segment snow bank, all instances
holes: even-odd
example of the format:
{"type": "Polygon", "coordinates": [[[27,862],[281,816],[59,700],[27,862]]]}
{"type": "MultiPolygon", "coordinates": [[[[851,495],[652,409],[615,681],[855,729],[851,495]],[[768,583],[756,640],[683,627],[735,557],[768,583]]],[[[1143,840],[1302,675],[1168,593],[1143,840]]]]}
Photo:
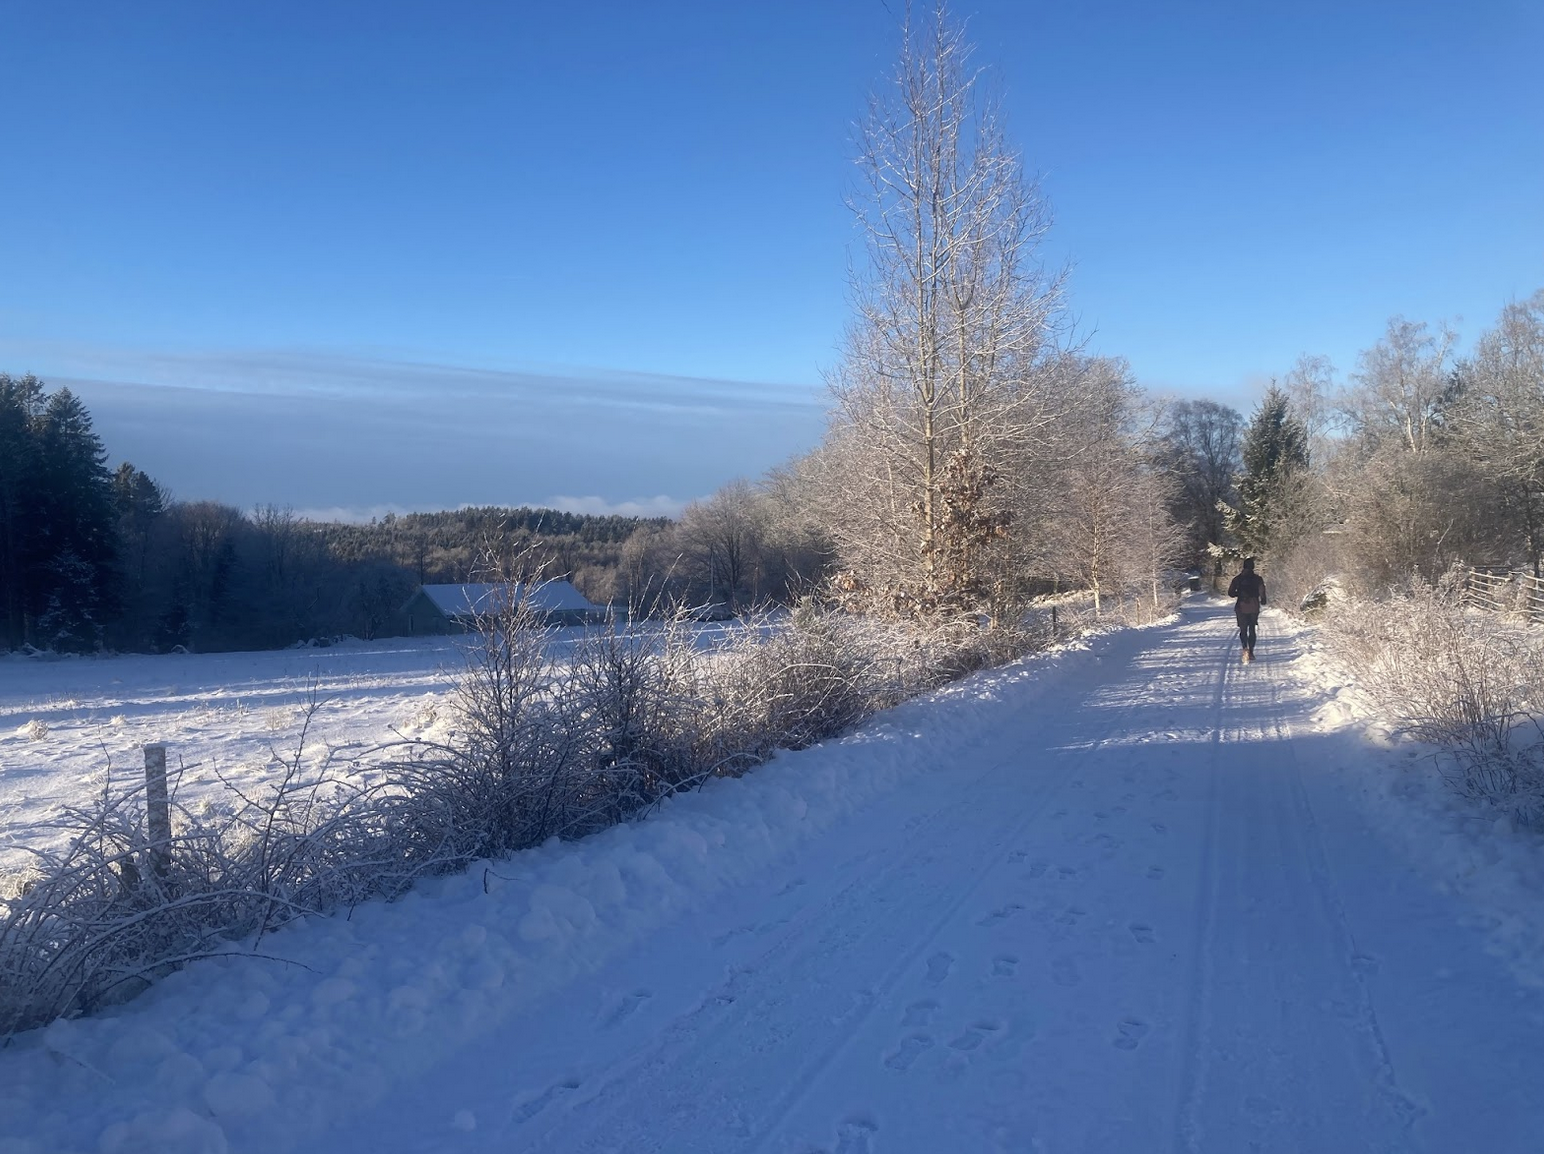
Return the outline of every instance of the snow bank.
{"type": "Polygon", "coordinates": [[[1494,950],[1521,983],[1544,989],[1544,839],[1535,831],[1515,828],[1511,820],[1476,801],[1461,796],[1443,776],[1442,749],[1410,738],[1385,719],[1311,629],[1298,626],[1307,653],[1297,664],[1298,675],[1316,688],[1325,700],[1316,720],[1323,729],[1359,728],[1367,739],[1369,752],[1382,752],[1341,771],[1347,788],[1357,797],[1392,844],[1402,848],[1411,867],[1433,879],[1440,888],[1462,896],[1476,911],[1494,950]]]}

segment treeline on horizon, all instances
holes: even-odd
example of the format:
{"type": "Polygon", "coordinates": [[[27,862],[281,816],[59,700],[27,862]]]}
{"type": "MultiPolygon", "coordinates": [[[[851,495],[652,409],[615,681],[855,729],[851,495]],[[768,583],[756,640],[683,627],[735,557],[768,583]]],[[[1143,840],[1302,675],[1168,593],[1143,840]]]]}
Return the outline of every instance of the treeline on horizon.
{"type": "Polygon", "coordinates": [[[51,391],[38,377],[0,374],[0,634],[8,651],[28,647],[65,653],[271,648],[347,634],[369,640],[398,630],[398,611],[419,584],[485,580],[492,570],[518,578],[570,578],[596,602],[687,600],[710,589],[691,564],[666,554],[673,526],[669,519],[581,514],[548,509],[481,507],[386,516],[365,524],[314,522],[272,505],[246,510],[209,500],[180,500],[129,461],[109,469],[109,456],[85,405],[67,387],[51,391]]]}
{"type": "MultiPolygon", "coordinates": [[[[915,539],[887,552],[882,525],[872,561],[847,541],[868,462],[844,443],[839,422],[822,445],[754,482],[737,479],[672,520],[493,506],[385,516],[367,524],[312,522],[274,505],[246,511],[210,500],[179,500],[129,461],[112,468],[85,406],[70,390],[0,373],[0,633],[8,650],[167,652],[267,648],[346,635],[369,639],[401,632],[400,609],[419,584],[566,577],[596,603],[649,614],[715,601],[742,607],[794,601],[807,593],[854,611],[909,616],[958,609],[989,614],[1048,590],[1088,589],[1107,599],[1143,596],[1186,567],[1218,571],[1241,555],[1261,556],[1285,605],[1331,578],[1372,596],[1414,574],[1433,579],[1453,562],[1544,570],[1544,294],[1505,306],[1467,358],[1456,358],[1454,333],[1396,317],[1343,384],[1325,359],[1307,355],[1270,387],[1250,418],[1212,400],[1157,402],[1134,387],[1121,362],[1072,356],[1053,366],[1044,387],[1068,405],[1037,439],[1055,450],[1016,486],[1022,504],[940,523],[958,538],[937,567],[925,597],[884,569],[921,553],[915,539]]],[[[945,511],[1008,486],[986,474],[940,481],[945,511]]]]}

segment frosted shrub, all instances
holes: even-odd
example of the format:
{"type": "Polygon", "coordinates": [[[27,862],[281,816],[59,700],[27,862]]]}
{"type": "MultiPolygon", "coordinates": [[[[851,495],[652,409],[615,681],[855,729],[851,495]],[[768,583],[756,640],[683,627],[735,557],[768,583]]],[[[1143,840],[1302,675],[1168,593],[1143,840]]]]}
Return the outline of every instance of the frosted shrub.
{"type": "Polygon", "coordinates": [[[41,852],[23,880],[0,891],[0,1036],[110,1004],[192,959],[260,943],[265,934],[298,916],[400,894],[418,878],[536,845],[551,837],[579,837],[646,812],[660,800],[716,776],[739,775],[783,748],[802,748],[837,735],[879,709],[980,667],[1010,659],[1035,646],[1041,634],[960,620],[926,627],[853,618],[805,604],[788,617],[756,619],[706,651],[693,624],[682,621],[598,630],[577,641],[562,661],[554,659],[556,637],[523,601],[495,606],[474,638],[454,699],[453,744],[404,740],[368,788],[328,751],[313,756],[307,735],[319,707],[314,697],[280,777],[252,791],[225,781],[230,800],[189,811],[173,803],[171,841],[148,842],[141,789],[105,791],[92,806],[65,811],[56,822],[70,833],[62,850],[41,852]]]}
{"type": "Polygon", "coordinates": [[[445,867],[444,860],[403,861],[389,806],[334,772],[330,756],[308,761],[304,732],[280,779],[249,795],[232,787],[235,803],[191,811],[173,804],[171,841],[153,844],[147,837],[142,788],[106,790],[89,806],[65,808],[53,824],[71,833],[62,849],[39,851],[22,884],[0,895],[0,1036],[119,1001],[189,960],[227,951],[237,939],[255,940],[298,915],[333,910],[375,897],[395,897],[425,870],[445,867]]]}
{"type": "Polygon", "coordinates": [[[21,736],[33,741],[41,741],[48,735],[49,727],[43,720],[34,718],[30,720],[18,728],[17,732],[21,736]]]}
{"type": "Polygon", "coordinates": [[[873,658],[840,619],[805,603],[787,621],[740,633],[721,654],[711,674],[713,719],[727,748],[750,765],[763,761],[779,748],[802,749],[846,730],[876,709],[879,680],[873,658]]]}
{"type": "Polygon", "coordinates": [[[1324,626],[1333,651],[1380,707],[1418,738],[1440,745],[1452,756],[1452,782],[1464,793],[1483,800],[1525,823],[1538,824],[1544,819],[1544,733],[1539,723],[1544,701],[1544,640],[1533,630],[1461,607],[1453,586],[1415,583],[1379,602],[1347,602],[1332,610],[1324,626]]]}

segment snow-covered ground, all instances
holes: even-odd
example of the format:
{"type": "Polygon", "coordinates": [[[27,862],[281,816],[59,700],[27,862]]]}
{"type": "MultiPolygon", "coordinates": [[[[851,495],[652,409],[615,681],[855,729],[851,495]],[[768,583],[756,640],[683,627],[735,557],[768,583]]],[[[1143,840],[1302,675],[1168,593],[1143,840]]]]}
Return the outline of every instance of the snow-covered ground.
{"type": "MultiPolygon", "coordinates": [[[[65,834],[48,826],[62,805],[83,805],[107,786],[130,788],[143,783],[143,744],[165,743],[179,801],[189,807],[228,798],[232,784],[246,790],[274,778],[281,763],[294,757],[310,700],[320,704],[306,737],[312,755],[332,749],[345,756],[406,738],[444,739],[455,720],[448,698],[455,678],[466,669],[465,638],[426,637],[346,642],[332,647],[215,654],[137,655],[52,660],[0,655],[0,881],[32,860],[19,848],[60,842],[65,834]]],[[[740,624],[691,626],[698,644],[709,648],[740,624]]],[[[552,655],[560,661],[583,632],[577,628],[553,631],[552,655]]]]}
{"type": "Polygon", "coordinates": [[[178,799],[190,807],[225,794],[224,779],[247,787],[272,776],[275,758],[291,757],[310,694],[323,703],[311,739],[344,749],[368,747],[392,740],[394,728],[410,736],[432,735],[447,715],[445,696],[464,660],[453,638],[413,638],[371,643],[349,642],[332,648],[198,655],[143,655],[49,661],[18,657],[0,658],[0,872],[26,863],[16,844],[41,844],[57,836],[41,826],[64,804],[79,804],[101,792],[110,774],[116,786],[143,781],[143,743],[167,743],[170,768],[184,767],[178,779],[178,799]]]}
{"type": "Polygon", "coordinates": [[[878,717],[854,734],[672,801],[647,820],[423,885],[406,899],[288,928],[261,943],[266,959],[237,956],[195,965],[112,1013],[23,1035],[0,1053],[0,1154],[259,1152],[730,1151],[935,1154],[939,1151],[1538,1151],[1544,1131],[1544,961],[1537,845],[1448,800],[1427,763],[1370,723],[1301,630],[1268,612],[1255,666],[1238,665],[1226,605],[1194,598],[1170,625],[1110,634],[981,675],[878,717]]]}

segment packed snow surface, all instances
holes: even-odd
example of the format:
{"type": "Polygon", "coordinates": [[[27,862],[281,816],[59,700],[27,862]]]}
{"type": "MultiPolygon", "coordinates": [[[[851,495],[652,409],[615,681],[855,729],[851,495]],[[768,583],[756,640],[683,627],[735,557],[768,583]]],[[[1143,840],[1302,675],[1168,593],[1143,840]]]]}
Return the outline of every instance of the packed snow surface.
{"type": "Polygon", "coordinates": [[[0,1154],[264,1152],[725,1152],[933,1154],[943,1151],[1538,1151],[1544,1144],[1544,1003],[1536,845],[1430,790],[1431,766],[1372,726],[1312,647],[1312,636],[1267,612],[1256,665],[1240,666],[1226,605],[1192,599],[1173,623],[1105,636],[981,675],[878,717],[853,735],[671,801],[647,819],[574,844],[548,846],[422,886],[406,899],[292,927],[261,942],[261,953],[196,964],[113,1012],[22,1035],[0,1054],[0,1154]]]}

